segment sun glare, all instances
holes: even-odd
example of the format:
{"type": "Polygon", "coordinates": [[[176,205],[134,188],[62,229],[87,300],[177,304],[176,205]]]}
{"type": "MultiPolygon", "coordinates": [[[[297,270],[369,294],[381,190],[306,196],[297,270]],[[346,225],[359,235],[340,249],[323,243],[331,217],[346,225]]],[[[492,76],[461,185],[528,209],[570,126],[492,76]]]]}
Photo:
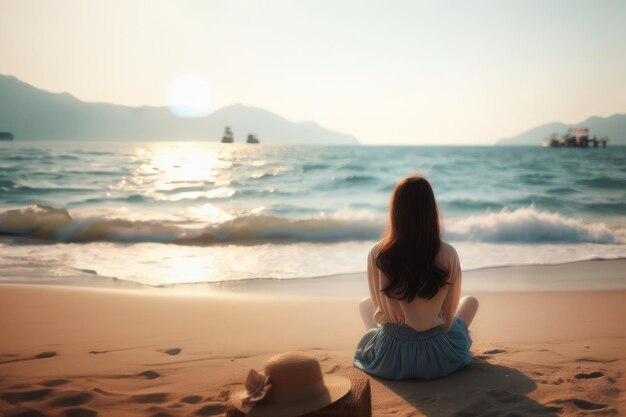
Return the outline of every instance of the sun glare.
{"type": "Polygon", "coordinates": [[[168,106],[171,112],[177,116],[182,117],[201,117],[210,113],[211,109],[211,90],[207,81],[200,77],[196,76],[188,75],[179,78],[173,81],[169,88],[168,95],[168,106]]]}
{"type": "Polygon", "coordinates": [[[215,181],[215,177],[223,166],[216,150],[202,146],[187,144],[178,144],[176,145],[163,145],[154,147],[153,154],[149,164],[149,168],[158,170],[161,178],[164,183],[174,183],[184,181],[190,182],[199,181],[215,181]]]}

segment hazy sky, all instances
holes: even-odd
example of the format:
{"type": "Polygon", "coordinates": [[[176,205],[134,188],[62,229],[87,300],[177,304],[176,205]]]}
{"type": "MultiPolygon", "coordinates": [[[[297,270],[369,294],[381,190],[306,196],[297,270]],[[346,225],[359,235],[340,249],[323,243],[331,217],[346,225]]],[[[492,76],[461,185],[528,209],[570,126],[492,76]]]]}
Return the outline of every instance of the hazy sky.
{"type": "Polygon", "coordinates": [[[339,0],[285,1],[263,0],[252,1],[78,0],[0,0],[0,73],[13,75],[38,87],[57,92],[66,91],[83,100],[132,105],[166,105],[169,87],[176,80],[189,75],[203,78],[210,89],[213,109],[236,103],[264,108],[294,121],[313,120],[330,129],[354,134],[365,144],[450,144],[493,143],[496,139],[516,134],[542,123],[556,121],[575,123],[589,116],[626,113],[626,1],[541,1],[391,1],[339,0]]]}

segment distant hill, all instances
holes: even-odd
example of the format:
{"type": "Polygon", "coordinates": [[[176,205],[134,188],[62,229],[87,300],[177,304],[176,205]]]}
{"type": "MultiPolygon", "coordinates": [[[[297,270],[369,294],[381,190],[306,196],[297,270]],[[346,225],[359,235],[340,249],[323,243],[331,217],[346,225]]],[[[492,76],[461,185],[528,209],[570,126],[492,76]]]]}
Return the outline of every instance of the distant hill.
{"type": "Polygon", "coordinates": [[[291,122],[280,116],[262,109],[238,104],[222,108],[205,117],[199,118],[181,118],[174,115],[165,107],[132,107],[102,103],[86,103],[67,93],[53,93],[36,88],[11,76],[0,75],[0,131],[11,131],[17,140],[196,140],[220,141],[225,124],[233,127],[236,142],[244,142],[248,133],[255,133],[263,143],[287,144],[352,145],[360,143],[354,136],[330,131],[313,122],[291,122]]]}
{"type": "Polygon", "coordinates": [[[609,136],[609,145],[626,145],[626,114],[615,114],[607,118],[595,116],[591,117],[579,123],[574,124],[554,123],[550,123],[539,126],[513,137],[499,140],[496,145],[540,145],[546,137],[552,133],[564,134],[569,127],[589,127],[591,135],[595,135],[599,137],[605,136],[609,136]]]}

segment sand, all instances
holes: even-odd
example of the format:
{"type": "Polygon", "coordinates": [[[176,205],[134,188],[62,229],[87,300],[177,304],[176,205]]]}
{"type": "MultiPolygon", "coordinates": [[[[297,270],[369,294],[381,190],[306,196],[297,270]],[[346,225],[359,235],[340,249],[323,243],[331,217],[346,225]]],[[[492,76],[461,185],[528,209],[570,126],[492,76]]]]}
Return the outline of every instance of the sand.
{"type": "MultiPolygon", "coordinates": [[[[265,359],[289,349],[307,351],[318,357],[325,373],[364,378],[369,377],[351,366],[352,351],[364,331],[357,312],[364,275],[347,277],[334,292],[331,280],[250,285],[226,289],[206,288],[129,290],[10,284],[0,285],[0,416],[159,416],[222,415],[229,393],[240,386],[250,368],[262,369],[265,359]]],[[[626,415],[626,291],[545,291],[537,292],[475,292],[482,304],[472,328],[474,362],[467,369],[440,380],[395,382],[371,378],[374,416],[585,415],[626,415]]],[[[503,276],[569,274],[622,277],[626,281],[626,262],[620,261],[569,264],[555,267],[530,267],[477,271],[466,276],[471,280],[499,273],[503,276]]]]}

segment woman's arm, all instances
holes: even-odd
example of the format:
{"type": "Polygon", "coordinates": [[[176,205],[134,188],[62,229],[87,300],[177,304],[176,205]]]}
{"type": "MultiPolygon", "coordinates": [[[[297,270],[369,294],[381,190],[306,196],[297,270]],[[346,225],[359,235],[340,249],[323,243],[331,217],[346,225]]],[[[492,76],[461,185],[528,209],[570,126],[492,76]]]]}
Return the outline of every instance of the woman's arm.
{"type": "Polygon", "coordinates": [[[462,275],[460,264],[456,251],[453,251],[453,258],[448,270],[450,271],[450,286],[442,307],[442,314],[444,321],[443,327],[446,332],[451,328],[455,314],[459,304],[461,291],[462,275]]]}
{"type": "Polygon", "coordinates": [[[368,255],[367,270],[369,289],[373,310],[373,318],[376,323],[380,324],[382,320],[383,313],[379,310],[380,298],[381,294],[379,284],[380,284],[379,275],[379,271],[376,265],[376,258],[374,254],[374,250],[371,250],[368,255]]]}

